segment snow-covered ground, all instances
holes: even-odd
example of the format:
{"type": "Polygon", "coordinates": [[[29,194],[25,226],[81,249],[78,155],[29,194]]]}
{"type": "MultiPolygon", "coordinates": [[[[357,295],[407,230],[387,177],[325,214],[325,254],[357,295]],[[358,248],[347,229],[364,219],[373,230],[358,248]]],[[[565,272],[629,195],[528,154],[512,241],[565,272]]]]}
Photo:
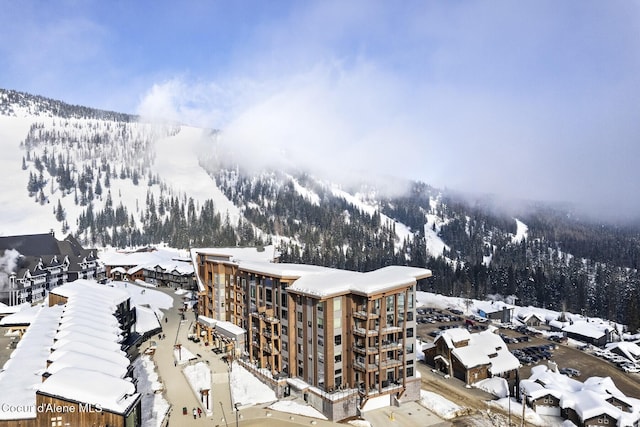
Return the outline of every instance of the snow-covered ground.
{"type": "MultiPolygon", "coordinates": [[[[538,315],[539,318],[545,320],[554,320],[559,318],[562,313],[556,311],[530,306],[523,307],[510,304],[513,299],[508,297],[504,298],[507,302],[500,301],[495,299],[491,300],[480,300],[457,297],[451,297],[428,292],[416,291],[417,307],[431,307],[441,309],[446,309],[453,308],[461,310],[465,313],[477,315],[480,309],[486,312],[498,311],[505,305],[513,309],[513,321],[516,322],[519,316],[525,316],[532,313],[538,315]]],[[[603,324],[614,327],[618,330],[623,330],[623,325],[618,324],[598,318],[592,317],[587,318],[579,314],[564,312],[565,317],[575,322],[583,322],[587,321],[594,325],[603,324]]]]}
{"type": "Polygon", "coordinates": [[[421,390],[420,396],[421,396],[419,403],[423,406],[436,414],[443,419],[449,420],[458,416],[463,415],[467,412],[467,409],[455,404],[439,394],[424,390],[421,390]]]}
{"type": "Polygon", "coordinates": [[[209,366],[203,362],[199,362],[194,364],[183,367],[183,372],[196,396],[201,404],[203,410],[209,417],[213,414],[212,410],[213,406],[211,401],[212,397],[212,393],[208,393],[206,396],[207,401],[203,402],[200,390],[211,390],[212,378],[211,372],[209,366]]]}
{"type": "Polygon", "coordinates": [[[143,422],[142,427],[160,427],[165,416],[170,409],[170,405],[159,391],[163,390],[163,385],[159,380],[158,375],[155,369],[155,364],[149,356],[143,355],[135,360],[133,364],[134,368],[134,374],[137,380],[137,390],[142,396],[142,405],[143,411],[142,418],[143,422]]]}
{"type": "Polygon", "coordinates": [[[179,349],[177,348],[174,349],[174,361],[179,365],[183,365],[188,363],[193,360],[195,360],[198,358],[194,354],[182,345],[179,349]]]}
{"type": "Polygon", "coordinates": [[[522,242],[522,240],[527,238],[528,236],[528,226],[521,221],[517,219],[515,219],[517,227],[516,235],[512,237],[512,242],[514,243],[518,243],[522,242]]]}
{"type": "Polygon", "coordinates": [[[278,400],[273,390],[263,383],[238,363],[234,362],[230,375],[230,383],[232,400],[234,404],[237,403],[243,406],[274,402],[278,400]]]}
{"type": "Polygon", "coordinates": [[[186,194],[202,205],[205,200],[212,199],[217,210],[223,214],[228,212],[232,224],[236,224],[240,215],[239,209],[225,196],[217,186],[213,178],[208,175],[200,165],[198,160],[203,150],[212,150],[211,146],[212,142],[203,129],[186,126],[182,126],[178,134],[157,140],[155,144],[156,155],[154,169],[162,179],[171,184],[173,189],[186,194]]]}

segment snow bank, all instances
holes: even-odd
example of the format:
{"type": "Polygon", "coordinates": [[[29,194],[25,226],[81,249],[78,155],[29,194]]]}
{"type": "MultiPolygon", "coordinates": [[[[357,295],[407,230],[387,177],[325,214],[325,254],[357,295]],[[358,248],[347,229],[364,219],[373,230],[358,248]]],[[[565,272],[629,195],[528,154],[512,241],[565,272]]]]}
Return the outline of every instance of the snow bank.
{"type": "Polygon", "coordinates": [[[507,397],[509,393],[507,381],[503,378],[493,377],[474,383],[473,386],[480,389],[485,391],[499,398],[503,398],[507,397]]]}
{"type": "Polygon", "coordinates": [[[210,393],[206,396],[207,402],[202,402],[201,390],[212,390],[211,372],[207,364],[203,362],[199,362],[192,365],[187,366],[182,370],[196,396],[198,397],[198,401],[202,404],[203,408],[208,416],[214,414],[212,410],[213,406],[211,401],[212,393],[210,393]]]}
{"type": "Polygon", "coordinates": [[[230,383],[233,403],[238,403],[244,406],[257,404],[275,402],[277,398],[274,391],[254,376],[247,370],[237,363],[233,363],[232,370],[230,374],[230,383]]]}
{"type": "Polygon", "coordinates": [[[329,420],[324,415],[312,407],[308,405],[303,405],[294,401],[277,401],[267,408],[278,411],[283,412],[305,416],[325,420],[329,420]]]}
{"type": "Polygon", "coordinates": [[[165,416],[170,409],[170,405],[164,398],[162,394],[157,392],[164,388],[155,369],[155,365],[149,356],[143,355],[135,360],[133,364],[135,376],[138,382],[137,385],[138,390],[142,395],[142,427],[160,427],[165,416]]]}
{"type": "Polygon", "coordinates": [[[436,414],[440,417],[448,420],[463,415],[467,412],[467,409],[459,406],[438,394],[424,390],[421,390],[421,398],[419,402],[422,406],[428,409],[436,414]]]}

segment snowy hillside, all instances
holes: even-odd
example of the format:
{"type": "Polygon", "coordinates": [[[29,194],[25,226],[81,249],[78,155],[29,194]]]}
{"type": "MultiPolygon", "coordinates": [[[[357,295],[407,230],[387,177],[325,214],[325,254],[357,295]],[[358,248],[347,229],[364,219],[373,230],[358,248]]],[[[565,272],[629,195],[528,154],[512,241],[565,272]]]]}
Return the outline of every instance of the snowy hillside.
{"type": "Polygon", "coordinates": [[[585,222],[555,207],[533,202],[511,212],[489,197],[464,197],[417,182],[389,182],[405,191],[387,195],[369,183],[342,185],[317,178],[293,165],[259,169],[242,164],[244,153],[229,152],[219,131],[167,123],[149,123],[129,115],[92,109],[21,93],[0,89],[0,163],[4,175],[0,183],[0,235],[56,232],[59,236],[71,233],[86,245],[101,247],[127,247],[162,243],[184,249],[195,247],[276,245],[283,262],[301,262],[364,272],[394,264],[429,267],[435,275],[420,286],[439,293],[480,297],[492,294],[516,295],[523,304],[542,306],[558,311],[565,307],[629,324],[633,328],[640,327],[640,233],[637,228],[585,222]]]}

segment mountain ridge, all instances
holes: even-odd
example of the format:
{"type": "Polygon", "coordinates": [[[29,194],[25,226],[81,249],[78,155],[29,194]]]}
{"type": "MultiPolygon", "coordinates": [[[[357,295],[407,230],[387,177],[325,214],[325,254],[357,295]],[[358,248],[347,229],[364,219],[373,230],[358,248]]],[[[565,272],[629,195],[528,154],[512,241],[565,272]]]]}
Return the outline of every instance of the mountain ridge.
{"type": "Polygon", "coordinates": [[[0,92],[0,136],[6,156],[2,161],[8,176],[2,189],[3,235],[43,231],[70,232],[87,244],[105,246],[130,246],[163,243],[176,247],[278,244],[283,261],[302,262],[365,271],[392,264],[428,267],[435,272],[426,289],[449,295],[476,297],[490,294],[515,295],[522,303],[560,309],[566,306],[638,327],[640,235],[635,227],[593,223],[566,211],[533,202],[531,208],[503,209],[487,197],[465,197],[418,182],[409,182],[406,194],[387,196],[368,183],[358,188],[346,188],[298,170],[266,169],[259,172],[245,170],[237,157],[230,162],[223,153],[212,151],[220,135],[215,131],[180,125],[147,123],[133,116],[74,106],[53,100],[4,90],[0,92]]]}

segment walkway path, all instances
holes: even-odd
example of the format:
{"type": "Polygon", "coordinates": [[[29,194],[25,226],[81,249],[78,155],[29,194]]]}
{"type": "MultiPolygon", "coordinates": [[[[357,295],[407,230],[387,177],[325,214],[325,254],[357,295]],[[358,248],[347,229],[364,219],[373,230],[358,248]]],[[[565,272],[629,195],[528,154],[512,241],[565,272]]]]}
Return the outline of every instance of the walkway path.
{"type": "MultiPolygon", "coordinates": [[[[161,340],[156,337],[152,338],[158,343],[154,357],[160,378],[165,385],[165,397],[173,407],[169,420],[169,427],[213,426],[230,427],[236,426],[236,414],[231,401],[228,365],[208,347],[188,340],[189,327],[196,320],[193,312],[185,313],[185,320],[181,320],[178,308],[182,306],[181,296],[175,294],[173,290],[165,288],[157,288],[174,299],[174,306],[165,312],[167,323],[163,319],[162,324],[166,338],[161,340]],[[175,343],[180,343],[195,355],[199,355],[198,360],[209,364],[212,372],[212,396],[213,416],[206,417],[204,411],[201,418],[193,418],[192,412],[200,403],[179,366],[174,365],[173,349],[175,343]],[[183,407],[187,407],[187,415],[183,415],[183,407]]],[[[286,427],[300,425],[313,425],[324,427],[345,425],[294,414],[290,414],[266,409],[266,405],[260,405],[239,410],[237,422],[240,427],[264,426],[269,427],[286,427]]],[[[428,412],[429,425],[436,424],[437,417],[415,403],[407,406],[403,405],[403,409],[396,408],[395,421],[390,419],[387,413],[391,408],[380,409],[367,414],[372,416],[371,421],[379,421],[373,425],[423,426],[428,412]],[[376,417],[377,411],[381,414],[376,417]]]]}

